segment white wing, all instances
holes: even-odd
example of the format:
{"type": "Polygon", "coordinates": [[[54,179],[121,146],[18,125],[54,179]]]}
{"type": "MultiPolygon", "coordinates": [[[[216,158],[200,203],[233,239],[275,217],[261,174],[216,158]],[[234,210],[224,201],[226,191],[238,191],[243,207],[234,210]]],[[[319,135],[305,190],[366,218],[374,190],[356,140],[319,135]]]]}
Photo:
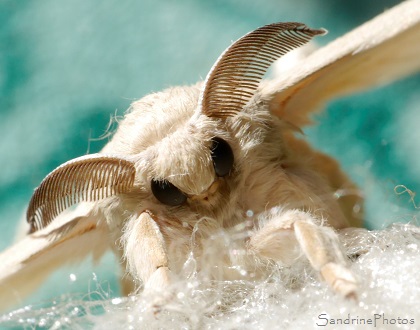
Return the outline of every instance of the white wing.
{"type": "Polygon", "coordinates": [[[135,167],[133,162],[118,157],[99,154],[93,154],[80,157],[69,161],[58,167],[45,177],[39,187],[35,190],[28,207],[27,218],[30,225],[30,234],[0,255],[0,309],[18,302],[44,280],[51,272],[65,263],[83,260],[90,252],[97,260],[110,245],[109,231],[103,216],[95,202],[105,198],[129,191],[134,183],[135,167]],[[79,202],[76,209],[68,212],[68,208],[79,202]]]}
{"type": "Polygon", "coordinates": [[[420,70],[420,0],[413,0],[404,2],[380,15],[308,56],[304,61],[274,80],[265,84],[261,88],[261,92],[270,103],[272,113],[299,127],[310,123],[309,114],[319,108],[327,101],[339,96],[345,95],[390,82],[420,70]]]}
{"type": "Polygon", "coordinates": [[[14,245],[0,254],[0,290],[1,294],[0,305],[0,311],[18,304],[55,270],[64,264],[79,261],[92,253],[94,260],[99,259],[109,246],[108,234],[105,226],[98,221],[95,213],[90,204],[81,204],[76,210],[63,213],[49,226],[25,237],[14,245]]]}

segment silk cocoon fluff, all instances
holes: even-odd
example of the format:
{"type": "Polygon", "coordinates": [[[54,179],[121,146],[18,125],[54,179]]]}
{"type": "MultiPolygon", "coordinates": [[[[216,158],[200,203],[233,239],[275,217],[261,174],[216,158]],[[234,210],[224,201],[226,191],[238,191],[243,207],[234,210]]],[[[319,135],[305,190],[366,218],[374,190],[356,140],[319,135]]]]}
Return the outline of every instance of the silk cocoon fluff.
{"type": "MultiPolygon", "coordinates": [[[[87,328],[98,329],[110,328],[133,329],[295,329],[367,329],[375,326],[361,323],[376,319],[376,329],[414,329],[420,324],[420,287],[417,282],[420,271],[420,228],[410,224],[396,224],[383,230],[369,231],[360,229],[342,233],[340,237],[346,247],[347,254],[352,257],[351,268],[360,281],[359,302],[347,301],[327,288],[326,284],[319,281],[316,274],[303,258],[289,267],[271,264],[266,266],[272,270],[269,276],[253,281],[206,281],[206,269],[199,273],[195,272],[195,261],[193,253],[184,265],[183,272],[187,279],[175,281],[172,292],[142,294],[128,298],[120,297],[109,297],[109,290],[99,276],[94,278],[89,295],[65,295],[43,305],[29,305],[3,315],[0,319],[0,328],[22,328],[83,329],[87,328]],[[332,324],[328,322],[340,322],[350,319],[353,324],[332,324]]],[[[228,254],[242,253],[235,249],[235,240],[221,232],[213,237],[218,249],[224,246],[228,254]]],[[[207,257],[218,259],[221,252],[209,249],[207,257]]]]}

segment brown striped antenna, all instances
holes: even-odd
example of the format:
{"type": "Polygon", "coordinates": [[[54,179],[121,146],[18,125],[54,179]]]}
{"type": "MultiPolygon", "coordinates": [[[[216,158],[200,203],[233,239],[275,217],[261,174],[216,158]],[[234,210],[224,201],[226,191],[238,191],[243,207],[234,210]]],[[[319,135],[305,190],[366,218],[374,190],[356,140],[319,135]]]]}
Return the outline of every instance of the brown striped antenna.
{"type": "Polygon", "coordinates": [[[133,187],[135,175],[135,167],[133,162],[117,157],[98,154],[92,154],[71,160],[61,165],[46,176],[32,196],[27,212],[27,220],[30,225],[30,233],[34,232],[48,225],[57,216],[67,208],[82,201],[97,201],[118,194],[127,192],[133,187]]]}
{"type": "Polygon", "coordinates": [[[247,34],[235,42],[224,51],[213,66],[206,78],[203,90],[200,97],[200,111],[210,117],[217,117],[222,118],[232,116],[239,112],[253,96],[262,78],[270,65],[276,60],[290,51],[307,43],[316,35],[322,35],[326,33],[325,29],[314,30],[301,23],[276,23],[264,26],[247,34]]]}

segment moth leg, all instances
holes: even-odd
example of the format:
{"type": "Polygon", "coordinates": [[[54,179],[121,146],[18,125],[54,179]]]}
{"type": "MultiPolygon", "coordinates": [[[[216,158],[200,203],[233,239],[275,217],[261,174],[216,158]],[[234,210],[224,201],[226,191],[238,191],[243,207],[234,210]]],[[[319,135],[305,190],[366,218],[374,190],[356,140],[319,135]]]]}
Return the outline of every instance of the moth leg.
{"type": "Polygon", "coordinates": [[[287,211],[281,215],[273,218],[251,237],[249,244],[250,249],[258,254],[281,262],[290,263],[297,258],[302,251],[307,258],[314,269],[319,272],[322,277],[334,291],[346,297],[355,299],[357,290],[357,282],[353,274],[347,266],[347,261],[341,250],[337,234],[329,227],[318,225],[316,220],[308,213],[300,211],[287,211]]]}
{"type": "Polygon", "coordinates": [[[133,277],[132,277],[130,273],[126,272],[127,267],[128,266],[124,263],[121,268],[125,273],[121,276],[119,281],[121,289],[121,292],[123,296],[127,296],[134,292],[135,292],[136,288],[135,281],[133,277]]]}
{"type": "Polygon", "coordinates": [[[293,225],[296,237],[303,251],[309,260],[311,264],[321,275],[330,286],[337,292],[346,297],[355,299],[357,290],[357,282],[352,272],[348,269],[346,260],[340,248],[338,237],[335,233],[332,228],[328,227],[317,226],[313,222],[306,220],[298,220],[293,225]]]}
{"type": "Polygon", "coordinates": [[[134,279],[143,282],[145,290],[163,291],[170,285],[170,272],[168,264],[168,259],[163,236],[157,224],[149,213],[143,211],[138,218],[130,219],[125,230],[123,238],[125,241],[125,250],[124,252],[129,272],[134,279]]]}

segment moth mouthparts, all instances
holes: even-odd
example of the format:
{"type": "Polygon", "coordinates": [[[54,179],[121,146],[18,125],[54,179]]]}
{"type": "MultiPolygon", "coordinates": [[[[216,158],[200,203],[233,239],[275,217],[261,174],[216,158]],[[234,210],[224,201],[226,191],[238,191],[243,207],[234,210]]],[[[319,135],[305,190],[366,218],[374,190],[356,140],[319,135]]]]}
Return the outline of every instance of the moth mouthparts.
{"type": "Polygon", "coordinates": [[[220,180],[219,178],[215,180],[206,191],[200,194],[191,196],[190,199],[194,201],[200,201],[209,202],[214,196],[218,189],[220,185],[220,180]]]}

